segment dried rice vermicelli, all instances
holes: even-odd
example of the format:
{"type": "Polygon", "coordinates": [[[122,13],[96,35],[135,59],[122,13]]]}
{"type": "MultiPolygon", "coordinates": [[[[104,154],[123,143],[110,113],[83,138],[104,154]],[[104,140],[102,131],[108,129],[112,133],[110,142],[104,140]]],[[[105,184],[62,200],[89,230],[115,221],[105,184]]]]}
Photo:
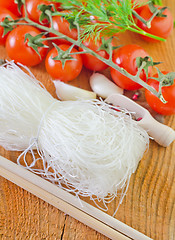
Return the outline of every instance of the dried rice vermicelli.
{"type": "Polygon", "coordinates": [[[110,201],[117,196],[119,190],[125,189],[132,173],[134,173],[148,145],[149,139],[147,132],[137,125],[128,112],[124,110],[118,111],[114,110],[111,106],[99,100],[58,101],[51,96],[31,74],[27,74],[12,62],[0,66],[0,143],[6,150],[23,151],[18,160],[19,165],[23,159],[28,169],[39,174],[71,192],[77,195],[99,200],[105,203],[110,201]],[[33,149],[37,149],[37,151],[43,164],[43,169],[35,169],[35,165],[38,160],[33,149]],[[28,164],[26,160],[26,156],[27,152],[31,152],[33,159],[32,163],[28,164]]]}

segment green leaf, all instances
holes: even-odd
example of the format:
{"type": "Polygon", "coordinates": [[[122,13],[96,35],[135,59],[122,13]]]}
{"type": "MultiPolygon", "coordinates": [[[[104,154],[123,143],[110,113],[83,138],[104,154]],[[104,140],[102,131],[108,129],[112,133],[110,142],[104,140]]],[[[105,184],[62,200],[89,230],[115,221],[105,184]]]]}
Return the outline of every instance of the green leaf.
{"type": "MultiPolygon", "coordinates": [[[[133,17],[133,9],[135,5],[132,0],[71,0],[73,1],[67,0],[55,0],[56,2],[60,2],[63,9],[70,9],[70,21],[78,27],[80,34],[79,39],[83,40],[90,38],[99,37],[101,33],[110,37],[119,32],[123,32],[129,30],[147,36],[157,39],[157,36],[152,35],[151,37],[149,33],[144,32],[138,28],[133,17]],[[76,19],[77,13],[79,13],[82,12],[77,21],[73,21],[76,19]],[[91,21],[91,16],[95,16],[95,21],[91,21]]],[[[160,38],[159,38],[159,40],[165,40],[160,38]]]]}

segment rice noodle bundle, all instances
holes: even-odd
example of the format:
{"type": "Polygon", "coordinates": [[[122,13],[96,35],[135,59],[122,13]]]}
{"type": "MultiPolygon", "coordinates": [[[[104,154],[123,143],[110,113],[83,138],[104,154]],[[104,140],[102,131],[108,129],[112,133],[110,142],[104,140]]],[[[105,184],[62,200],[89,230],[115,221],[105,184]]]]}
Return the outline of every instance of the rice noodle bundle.
{"type": "Polygon", "coordinates": [[[136,169],[139,162],[148,146],[149,138],[147,132],[138,126],[127,111],[117,111],[111,108],[111,106],[100,100],[88,100],[68,101],[62,102],[55,99],[50,95],[30,73],[30,76],[22,71],[19,67],[12,62],[0,67],[0,143],[6,150],[24,151],[18,159],[18,165],[23,157],[27,168],[39,174],[57,184],[61,187],[80,196],[84,196],[104,202],[111,201],[117,194],[118,190],[125,189],[131,175],[136,169]],[[34,148],[36,148],[39,154],[43,164],[43,169],[34,169],[36,162],[39,159],[35,157],[34,148]],[[33,160],[32,164],[27,164],[25,157],[28,151],[32,152],[33,160]]]}

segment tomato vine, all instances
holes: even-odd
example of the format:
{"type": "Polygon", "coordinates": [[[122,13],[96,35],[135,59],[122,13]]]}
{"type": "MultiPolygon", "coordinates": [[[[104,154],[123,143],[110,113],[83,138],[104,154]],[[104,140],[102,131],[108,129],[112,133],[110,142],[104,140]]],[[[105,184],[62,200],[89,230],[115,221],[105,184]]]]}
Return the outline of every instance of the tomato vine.
{"type": "MultiPolygon", "coordinates": [[[[74,53],[77,54],[89,53],[112,68],[113,68],[151,92],[164,102],[166,102],[162,94],[161,87],[157,91],[146,83],[139,77],[139,73],[143,70],[147,71],[146,66],[154,65],[151,57],[143,58],[136,75],[132,75],[124,69],[115,64],[112,60],[113,51],[112,50],[110,41],[106,41],[106,48],[109,49],[109,57],[105,58],[83,44],[83,40],[84,40],[90,37],[101,38],[102,35],[108,36],[110,40],[110,36],[117,32],[122,32],[128,30],[159,40],[165,40],[161,38],[145,32],[136,25],[133,16],[138,17],[140,21],[146,21],[140,18],[134,10],[134,5],[131,0],[122,1],[110,0],[71,0],[73,1],[65,0],[57,0],[56,2],[61,3],[62,7],[69,11],[61,12],[56,11],[51,5],[42,5],[38,6],[42,13],[40,17],[40,21],[46,18],[50,22],[50,26],[44,25],[40,22],[40,23],[34,21],[29,18],[27,13],[25,0],[17,0],[20,9],[23,4],[25,13],[23,18],[16,20],[6,18],[1,24],[5,29],[6,33],[11,30],[14,26],[25,25],[29,25],[37,28],[44,32],[43,34],[46,35],[50,33],[54,35],[54,37],[46,37],[44,40],[63,39],[71,43],[70,50],[65,51],[71,55],[71,47],[77,46],[85,51],[74,53]],[[78,35],[77,39],[74,39],[54,29],[52,19],[53,16],[61,16],[73,24],[73,27],[77,29],[78,35]],[[95,25],[91,20],[91,16],[95,16],[95,25]]],[[[28,36],[25,37],[29,42],[30,46],[38,53],[37,47],[41,47],[43,39],[36,37],[28,36]]],[[[170,84],[165,82],[166,75],[160,75],[157,79],[162,87],[170,84]]],[[[172,82],[175,77],[175,73],[173,72],[168,76],[172,82]]],[[[161,9],[155,9],[154,17],[155,17],[161,9]]],[[[151,25],[152,18],[148,20],[147,25],[151,25]]]]}

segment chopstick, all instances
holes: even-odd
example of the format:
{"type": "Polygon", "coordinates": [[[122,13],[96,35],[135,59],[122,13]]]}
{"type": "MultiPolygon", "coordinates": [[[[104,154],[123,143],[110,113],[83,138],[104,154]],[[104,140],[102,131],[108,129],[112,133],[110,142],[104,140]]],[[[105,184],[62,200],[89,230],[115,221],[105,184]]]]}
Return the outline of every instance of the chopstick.
{"type": "Polygon", "coordinates": [[[148,237],[132,228],[116,219],[96,208],[82,200],[80,201],[79,199],[68,192],[62,189],[42,178],[20,166],[5,158],[0,155],[0,175],[10,181],[31,193],[36,196],[52,205],[67,214],[93,229],[99,232],[107,237],[111,239],[118,240],[116,239],[125,240],[133,239],[138,240],[148,240],[152,239],[148,237]]]}

